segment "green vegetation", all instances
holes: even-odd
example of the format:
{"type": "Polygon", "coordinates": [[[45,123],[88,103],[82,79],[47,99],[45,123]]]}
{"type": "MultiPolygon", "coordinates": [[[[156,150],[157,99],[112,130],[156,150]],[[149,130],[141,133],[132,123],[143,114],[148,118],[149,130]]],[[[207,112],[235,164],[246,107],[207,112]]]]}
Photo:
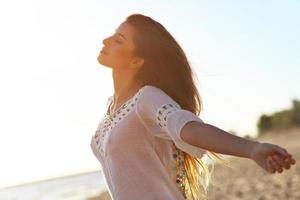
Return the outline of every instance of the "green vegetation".
{"type": "Polygon", "coordinates": [[[259,119],[258,123],[257,124],[258,132],[259,134],[263,134],[269,131],[287,130],[287,129],[296,127],[300,127],[300,101],[295,99],[294,98],[293,103],[293,104],[291,109],[284,110],[277,112],[274,113],[270,115],[263,114],[259,119]]]}

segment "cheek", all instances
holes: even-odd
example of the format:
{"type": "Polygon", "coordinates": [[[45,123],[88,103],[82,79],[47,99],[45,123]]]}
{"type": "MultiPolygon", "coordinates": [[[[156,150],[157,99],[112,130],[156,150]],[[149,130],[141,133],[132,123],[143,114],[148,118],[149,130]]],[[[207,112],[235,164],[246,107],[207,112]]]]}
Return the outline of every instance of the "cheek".
{"type": "Polygon", "coordinates": [[[122,58],[128,57],[128,53],[129,53],[127,49],[120,47],[116,47],[112,49],[110,50],[112,51],[110,51],[112,55],[112,56],[122,58]]]}
{"type": "Polygon", "coordinates": [[[123,63],[127,63],[129,61],[130,57],[130,52],[128,50],[121,47],[116,47],[112,49],[111,50],[108,55],[109,55],[110,58],[114,60],[113,61],[117,64],[123,63]]]}

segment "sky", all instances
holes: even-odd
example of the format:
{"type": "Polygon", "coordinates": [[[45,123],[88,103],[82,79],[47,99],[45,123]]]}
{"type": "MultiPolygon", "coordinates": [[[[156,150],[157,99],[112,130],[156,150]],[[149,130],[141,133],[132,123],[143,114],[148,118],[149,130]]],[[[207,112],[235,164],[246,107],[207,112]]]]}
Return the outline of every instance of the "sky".
{"type": "Polygon", "coordinates": [[[113,33],[118,26],[130,14],[138,13],[146,15],[161,23],[177,40],[185,52],[199,82],[197,86],[204,106],[200,116],[203,121],[227,131],[233,130],[240,136],[250,135],[254,137],[257,133],[256,125],[261,114],[269,114],[292,107],[292,99],[300,99],[300,31],[299,18],[300,2],[295,0],[283,1],[213,1],[144,1],[125,0],[121,1],[45,0],[11,1],[0,1],[0,22],[1,26],[0,39],[0,87],[1,91],[0,106],[0,155],[1,159],[0,188],[7,186],[54,177],[101,169],[90,148],[90,140],[100,120],[104,114],[107,98],[113,94],[113,83],[111,69],[98,63],[97,57],[103,45],[102,40],[113,33]]]}

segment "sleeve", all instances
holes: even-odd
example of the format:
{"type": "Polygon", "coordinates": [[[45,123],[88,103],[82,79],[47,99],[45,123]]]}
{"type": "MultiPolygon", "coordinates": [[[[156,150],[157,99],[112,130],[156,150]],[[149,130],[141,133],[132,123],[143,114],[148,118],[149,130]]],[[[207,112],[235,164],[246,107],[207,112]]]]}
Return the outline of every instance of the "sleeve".
{"type": "Polygon", "coordinates": [[[137,113],[140,119],[148,130],[150,132],[155,136],[173,141],[178,148],[194,156],[201,158],[207,151],[197,146],[192,145],[186,142],[180,137],[180,133],[185,124],[192,121],[197,121],[201,123],[205,123],[198,116],[191,112],[185,109],[181,109],[180,105],[169,96],[162,90],[158,88],[152,86],[146,88],[140,96],[136,106],[137,113]]]}

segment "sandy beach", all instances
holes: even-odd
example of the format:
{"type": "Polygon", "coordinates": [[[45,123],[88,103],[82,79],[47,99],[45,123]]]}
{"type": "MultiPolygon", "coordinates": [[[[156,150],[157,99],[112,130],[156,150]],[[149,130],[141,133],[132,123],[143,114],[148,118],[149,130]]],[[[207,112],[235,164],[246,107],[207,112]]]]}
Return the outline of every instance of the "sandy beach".
{"type": "Polygon", "coordinates": [[[283,132],[276,135],[271,133],[262,137],[255,138],[256,140],[274,143],[285,148],[292,154],[296,161],[296,164],[291,166],[288,170],[284,169],[282,173],[278,173],[270,174],[259,166],[253,161],[245,158],[235,157],[231,158],[232,165],[238,169],[233,169],[216,164],[213,175],[213,179],[218,186],[211,186],[208,199],[213,200],[221,199],[236,200],[299,200],[300,198],[300,129],[295,129],[288,132],[283,132]]]}
{"type": "MultiPolygon", "coordinates": [[[[259,166],[253,161],[245,158],[237,157],[232,157],[230,160],[232,166],[237,169],[232,169],[220,164],[216,163],[212,177],[215,185],[210,185],[208,196],[208,200],[288,200],[299,200],[300,198],[300,129],[292,129],[288,131],[272,133],[268,133],[265,135],[255,138],[255,140],[268,142],[276,144],[285,148],[292,154],[296,161],[296,164],[291,166],[288,170],[284,169],[282,173],[278,173],[270,174],[259,166]]],[[[88,199],[91,200],[109,200],[110,198],[107,192],[104,192],[96,197],[88,199]]]]}

